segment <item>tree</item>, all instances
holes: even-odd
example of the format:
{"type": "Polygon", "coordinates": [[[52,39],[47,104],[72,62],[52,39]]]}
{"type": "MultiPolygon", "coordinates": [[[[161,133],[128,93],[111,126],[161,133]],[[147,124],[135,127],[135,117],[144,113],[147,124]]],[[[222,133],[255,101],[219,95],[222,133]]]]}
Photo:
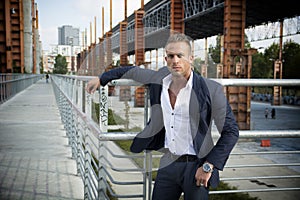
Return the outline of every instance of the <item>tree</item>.
{"type": "Polygon", "coordinates": [[[41,55],[40,60],[40,64],[39,62],[40,70],[40,74],[43,74],[44,72],[43,62],[43,58],[41,55]]]}
{"type": "Polygon", "coordinates": [[[216,45],[214,48],[211,44],[209,48],[209,53],[212,59],[215,63],[220,63],[220,59],[221,45],[221,36],[218,35],[216,39],[216,45]]]}
{"type": "MultiPolygon", "coordinates": [[[[298,71],[299,71],[300,59],[300,45],[290,40],[283,44],[282,56],[283,68],[283,79],[297,78],[295,79],[300,78],[298,71]]],[[[258,63],[257,67],[262,66],[266,67],[269,70],[264,70],[260,72],[261,74],[260,78],[273,78],[274,62],[279,59],[279,45],[278,43],[274,43],[266,49],[263,55],[264,59],[264,63],[259,63],[258,57],[253,57],[253,63],[257,62],[258,63]]],[[[253,78],[256,73],[254,68],[255,68],[254,64],[253,65],[253,78]]]]}
{"type": "Polygon", "coordinates": [[[252,68],[251,77],[254,78],[272,78],[273,76],[273,69],[271,61],[267,60],[263,53],[256,53],[258,54],[254,54],[252,58],[252,68]]]}
{"type": "Polygon", "coordinates": [[[283,58],[283,78],[290,79],[299,79],[300,77],[299,73],[300,59],[300,45],[290,40],[284,43],[284,44],[282,56],[283,58]]]}
{"type": "Polygon", "coordinates": [[[195,58],[193,62],[194,71],[200,74],[201,70],[201,64],[205,63],[202,61],[201,62],[201,58],[195,58]]]}
{"type": "Polygon", "coordinates": [[[53,72],[55,74],[66,74],[68,71],[67,66],[68,64],[65,57],[59,54],[58,54],[55,59],[55,62],[53,72]]]}
{"type": "MultiPolygon", "coordinates": [[[[209,53],[214,63],[220,63],[221,59],[220,60],[221,46],[221,37],[219,34],[216,38],[216,45],[214,48],[211,44],[209,48],[209,53]]],[[[251,45],[246,34],[245,35],[245,40],[244,38],[245,48],[251,48],[251,45]]]]}

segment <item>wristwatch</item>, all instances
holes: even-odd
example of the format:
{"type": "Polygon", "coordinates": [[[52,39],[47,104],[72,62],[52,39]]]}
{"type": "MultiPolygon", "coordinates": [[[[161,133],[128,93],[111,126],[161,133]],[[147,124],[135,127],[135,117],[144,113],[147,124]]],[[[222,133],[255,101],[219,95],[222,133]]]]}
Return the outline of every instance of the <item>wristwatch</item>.
{"type": "Polygon", "coordinates": [[[204,172],[208,173],[212,173],[213,172],[213,168],[212,168],[211,164],[210,164],[206,162],[207,163],[204,163],[202,167],[204,172]]]}

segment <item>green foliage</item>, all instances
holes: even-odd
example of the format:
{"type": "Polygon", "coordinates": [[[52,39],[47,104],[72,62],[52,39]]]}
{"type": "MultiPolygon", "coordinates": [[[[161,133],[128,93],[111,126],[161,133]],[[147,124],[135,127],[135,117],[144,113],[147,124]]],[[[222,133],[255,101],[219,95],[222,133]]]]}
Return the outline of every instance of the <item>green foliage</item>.
{"type": "MultiPolygon", "coordinates": [[[[221,37],[219,34],[216,39],[216,46],[214,46],[210,45],[209,49],[209,53],[211,57],[215,64],[216,63],[220,63],[221,61],[220,56],[221,58],[221,37]]],[[[248,38],[246,34],[245,36],[245,48],[250,48],[251,46],[250,41],[249,43],[248,38]]]]}
{"type": "Polygon", "coordinates": [[[99,109],[100,104],[98,103],[93,102],[92,105],[92,119],[97,123],[99,123],[99,111],[100,107],[99,109]]]}
{"type": "Polygon", "coordinates": [[[200,59],[202,58],[195,58],[192,65],[193,65],[194,69],[194,71],[200,74],[201,70],[201,65],[205,62],[200,59]]]}
{"type": "Polygon", "coordinates": [[[40,64],[39,62],[40,70],[40,74],[43,74],[44,72],[43,62],[43,58],[41,55],[40,60],[40,64]]]}
{"type": "Polygon", "coordinates": [[[109,109],[108,110],[108,125],[122,125],[126,123],[124,119],[123,119],[119,116],[114,113],[113,110],[109,109]]]}
{"type": "Polygon", "coordinates": [[[284,44],[282,56],[283,58],[283,78],[292,79],[299,79],[300,77],[299,69],[300,63],[300,44],[296,43],[295,43],[290,40],[291,41],[288,41],[284,44]]]}
{"type": "Polygon", "coordinates": [[[66,74],[68,71],[67,66],[68,64],[65,57],[59,54],[58,54],[55,59],[54,69],[53,70],[53,74],[66,74]]]}
{"type": "MultiPolygon", "coordinates": [[[[279,45],[278,43],[274,43],[267,48],[266,48],[264,53],[260,53],[253,56],[252,77],[255,78],[273,78],[274,62],[279,59],[279,45]]],[[[283,44],[282,56],[283,68],[283,77],[284,79],[295,78],[295,79],[300,78],[300,76],[298,72],[299,71],[300,57],[300,45],[290,40],[283,44]]]]}
{"type": "Polygon", "coordinates": [[[266,58],[263,53],[256,53],[258,54],[254,54],[252,60],[252,72],[251,77],[254,78],[272,78],[273,76],[273,64],[270,60],[266,59],[266,58]]]}
{"type": "MultiPolygon", "coordinates": [[[[279,43],[272,43],[269,47],[265,49],[264,53],[258,53],[254,55],[252,61],[253,61],[252,65],[251,78],[273,78],[274,62],[279,59],[279,43]]],[[[300,64],[300,45],[290,40],[283,44],[282,54],[283,68],[283,78],[289,79],[290,78],[296,79],[300,78],[299,68],[300,64]]],[[[214,46],[211,45],[209,48],[209,52],[210,56],[215,63],[220,63],[221,41],[221,36],[217,36],[216,41],[216,45],[214,46]]],[[[251,45],[248,40],[247,35],[245,35],[245,48],[251,48],[251,45]]],[[[198,70],[199,68],[195,68],[198,70]]]]}
{"type": "Polygon", "coordinates": [[[209,48],[209,53],[212,59],[215,63],[220,63],[220,59],[221,47],[221,36],[217,36],[216,41],[216,45],[214,48],[211,44],[209,48]]]}

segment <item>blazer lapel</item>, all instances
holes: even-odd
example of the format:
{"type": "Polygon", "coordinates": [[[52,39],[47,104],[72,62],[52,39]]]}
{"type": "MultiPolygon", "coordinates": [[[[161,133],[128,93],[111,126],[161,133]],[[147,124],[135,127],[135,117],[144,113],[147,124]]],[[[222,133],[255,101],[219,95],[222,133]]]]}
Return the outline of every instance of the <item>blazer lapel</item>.
{"type": "Polygon", "coordinates": [[[194,148],[198,155],[199,155],[203,142],[205,139],[209,130],[209,128],[211,120],[211,103],[208,89],[205,82],[203,78],[193,72],[194,73],[193,84],[193,89],[191,94],[190,103],[190,122],[191,130],[193,138],[193,142],[194,148]]]}

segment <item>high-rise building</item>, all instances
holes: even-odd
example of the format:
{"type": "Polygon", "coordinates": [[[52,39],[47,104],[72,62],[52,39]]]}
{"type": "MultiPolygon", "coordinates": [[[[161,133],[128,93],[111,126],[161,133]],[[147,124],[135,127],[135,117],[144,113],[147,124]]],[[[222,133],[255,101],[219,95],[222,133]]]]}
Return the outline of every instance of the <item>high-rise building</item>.
{"type": "Polygon", "coordinates": [[[75,28],[70,25],[65,25],[63,26],[58,28],[58,45],[70,45],[79,46],[79,28],[75,28]]]}

